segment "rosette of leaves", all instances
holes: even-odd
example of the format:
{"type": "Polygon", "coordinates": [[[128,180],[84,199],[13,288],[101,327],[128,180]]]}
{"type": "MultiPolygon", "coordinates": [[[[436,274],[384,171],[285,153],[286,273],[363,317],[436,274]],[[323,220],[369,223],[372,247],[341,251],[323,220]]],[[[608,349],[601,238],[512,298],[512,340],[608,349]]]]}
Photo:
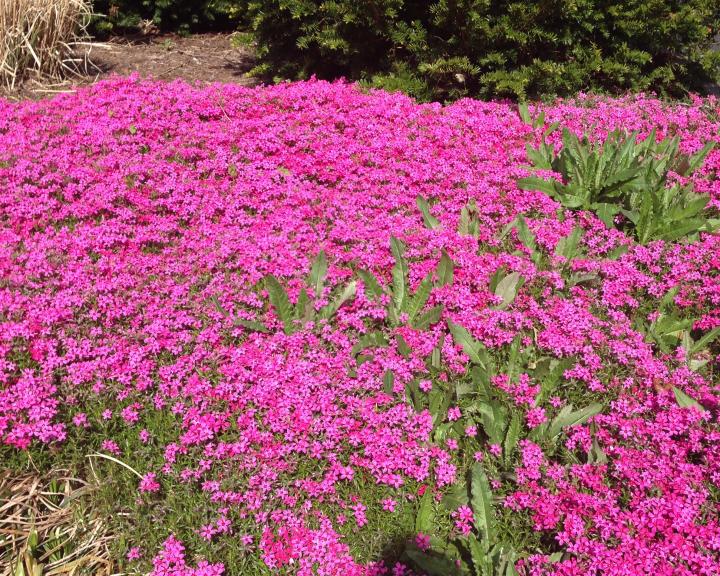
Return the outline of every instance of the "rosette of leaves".
{"type": "Polygon", "coordinates": [[[547,131],[538,147],[527,145],[527,154],[533,169],[557,172],[563,180],[532,176],[520,179],[517,185],[522,189],[543,191],[567,208],[593,211],[609,227],[618,227],[632,233],[642,245],[654,240],[670,241],[685,237],[694,239],[700,231],[713,231],[720,221],[708,218],[705,211],[710,196],[695,193],[691,182],[670,179],[672,172],[686,180],[699,169],[714,146],[714,142],[710,142],[692,156],[680,152],[678,137],[657,140],[655,129],[642,141],[638,140],[638,132],[612,131],[603,142],[593,142],[587,136],[579,137],[564,128],[562,139],[563,145],[559,152],[546,141],[547,131]]]}

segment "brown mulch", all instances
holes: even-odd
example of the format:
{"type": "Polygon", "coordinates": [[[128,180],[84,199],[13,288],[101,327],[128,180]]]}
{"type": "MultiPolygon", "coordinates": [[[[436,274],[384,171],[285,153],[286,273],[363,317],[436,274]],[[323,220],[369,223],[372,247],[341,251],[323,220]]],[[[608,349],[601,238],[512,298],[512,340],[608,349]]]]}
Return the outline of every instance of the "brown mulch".
{"type": "Polygon", "coordinates": [[[181,78],[190,82],[209,83],[217,82],[253,85],[257,81],[246,73],[254,66],[252,49],[247,47],[234,47],[231,43],[231,34],[198,34],[185,37],[171,34],[114,37],[105,42],[93,42],[84,46],[79,56],[87,55],[89,62],[84,73],[57,84],[51,84],[29,80],[11,92],[0,89],[0,96],[13,100],[43,98],[59,93],[72,91],[78,87],[88,85],[112,75],[128,75],[132,73],[164,80],[181,78]]]}

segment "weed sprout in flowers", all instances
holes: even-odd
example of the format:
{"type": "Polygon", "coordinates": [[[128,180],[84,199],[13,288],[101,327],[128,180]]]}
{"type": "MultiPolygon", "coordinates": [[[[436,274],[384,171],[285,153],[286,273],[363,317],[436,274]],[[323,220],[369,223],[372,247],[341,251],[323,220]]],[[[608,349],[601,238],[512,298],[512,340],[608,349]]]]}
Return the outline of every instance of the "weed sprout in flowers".
{"type": "Polygon", "coordinates": [[[253,89],[220,84],[203,88],[126,77],[42,102],[0,103],[0,438],[3,461],[20,468],[27,459],[45,466],[63,463],[77,474],[98,474],[122,569],[156,575],[282,574],[361,575],[712,575],[720,572],[720,441],[717,364],[720,342],[720,241],[718,237],[720,108],[713,98],[674,106],[643,96],[622,99],[583,97],[537,108],[466,100],[444,107],[341,83],[313,81],[253,89]]]}

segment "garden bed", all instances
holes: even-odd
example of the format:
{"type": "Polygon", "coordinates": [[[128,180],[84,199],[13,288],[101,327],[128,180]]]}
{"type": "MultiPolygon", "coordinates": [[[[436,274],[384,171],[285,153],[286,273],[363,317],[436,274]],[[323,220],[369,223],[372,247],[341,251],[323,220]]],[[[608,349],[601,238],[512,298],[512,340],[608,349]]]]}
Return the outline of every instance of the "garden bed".
{"type": "Polygon", "coordinates": [[[720,326],[719,238],[711,231],[720,202],[720,151],[711,149],[692,171],[693,155],[719,136],[718,104],[712,99],[673,105],[642,96],[616,100],[586,97],[525,110],[511,104],[462,100],[445,107],[341,83],[309,82],[257,88],[152,81],[135,76],[108,80],[49,100],[0,104],[0,461],[17,476],[31,465],[96,480],[94,512],[115,535],[113,554],[121,571],[167,574],[399,574],[710,575],[720,571],[718,382],[716,337],[720,326]],[[547,131],[553,124],[600,142],[615,128],[638,131],[638,139],[679,137],[680,156],[665,184],[707,195],[703,213],[678,236],[645,225],[633,210],[574,204],[561,190],[553,197],[520,180],[532,174],[528,154],[544,140],[558,148],[562,131],[547,131]]]}

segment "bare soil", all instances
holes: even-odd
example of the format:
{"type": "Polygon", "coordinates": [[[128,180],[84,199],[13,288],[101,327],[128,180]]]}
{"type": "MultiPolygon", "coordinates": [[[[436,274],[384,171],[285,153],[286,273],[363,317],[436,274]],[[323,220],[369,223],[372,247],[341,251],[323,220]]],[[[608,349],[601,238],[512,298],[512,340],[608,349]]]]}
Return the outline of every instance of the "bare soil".
{"type": "Polygon", "coordinates": [[[212,83],[217,82],[253,85],[257,81],[246,73],[255,65],[252,50],[246,47],[234,47],[231,42],[231,34],[198,34],[185,37],[171,34],[114,37],[105,42],[95,42],[84,45],[78,56],[87,56],[88,63],[82,73],[57,84],[29,80],[11,92],[0,89],[0,96],[14,100],[29,98],[33,99],[47,97],[57,93],[74,91],[77,87],[88,85],[110,76],[137,73],[142,76],[165,80],[181,78],[193,83],[212,83]]]}

